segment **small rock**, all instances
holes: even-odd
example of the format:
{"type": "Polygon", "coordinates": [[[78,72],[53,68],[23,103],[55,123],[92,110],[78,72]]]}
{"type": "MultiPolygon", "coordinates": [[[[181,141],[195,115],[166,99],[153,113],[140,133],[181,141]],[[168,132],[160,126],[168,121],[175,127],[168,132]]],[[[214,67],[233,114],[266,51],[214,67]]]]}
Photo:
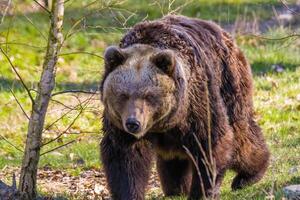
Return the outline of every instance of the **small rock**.
{"type": "Polygon", "coordinates": [[[57,151],[54,151],[49,154],[51,155],[56,156],[60,157],[58,156],[63,156],[63,154],[57,151]]]}
{"type": "Polygon", "coordinates": [[[49,163],[47,164],[43,167],[43,170],[48,171],[50,171],[52,167],[49,163]]]}
{"type": "Polygon", "coordinates": [[[103,185],[97,184],[96,184],[94,188],[94,192],[99,195],[105,190],[105,187],[103,185]]]}
{"type": "Polygon", "coordinates": [[[284,66],[279,64],[273,64],[271,67],[271,68],[274,72],[281,73],[284,71],[284,66]]]}
{"type": "Polygon", "coordinates": [[[75,160],[77,166],[83,166],[85,163],[85,161],[81,158],[79,158],[75,160]]]}
{"type": "Polygon", "coordinates": [[[298,172],[298,167],[296,166],[292,167],[289,169],[289,174],[294,174],[298,172]]]}
{"type": "Polygon", "coordinates": [[[283,192],[284,190],[284,193],[288,200],[300,200],[300,185],[289,185],[291,186],[284,187],[283,192]]]}

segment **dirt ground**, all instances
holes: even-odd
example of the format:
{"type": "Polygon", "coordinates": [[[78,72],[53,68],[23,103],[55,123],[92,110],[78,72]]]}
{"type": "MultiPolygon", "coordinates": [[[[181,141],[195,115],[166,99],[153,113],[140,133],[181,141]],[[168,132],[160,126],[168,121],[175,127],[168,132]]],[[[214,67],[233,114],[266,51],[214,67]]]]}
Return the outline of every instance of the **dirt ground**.
{"type": "MultiPolygon", "coordinates": [[[[43,169],[39,169],[38,174],[38,188],[40,193],[43,194],[44,193],[49,195],[45,199],[75,199],[98,200],[109,200],[110,198],[109,193],[105,179],[104,171],[97,169],[90,169],[82,171],[78,176],[72,175],[65,171],[55,170],[45,167],[43,169]],[[49,194],[54,194],[50,197],[49,194]]],[[[158,197],[163,195],[160,188],[159,180],[155,170],[153,168],[151,175],[148,186],[147,191],[147,195],[155,196],[158,197]]],[[[5,178],[10,177],[15,174],[18,179],[20,173],[20,169],[16,168],[4,168],[0,173],[0,180],[5,180],[5,178]]]]}

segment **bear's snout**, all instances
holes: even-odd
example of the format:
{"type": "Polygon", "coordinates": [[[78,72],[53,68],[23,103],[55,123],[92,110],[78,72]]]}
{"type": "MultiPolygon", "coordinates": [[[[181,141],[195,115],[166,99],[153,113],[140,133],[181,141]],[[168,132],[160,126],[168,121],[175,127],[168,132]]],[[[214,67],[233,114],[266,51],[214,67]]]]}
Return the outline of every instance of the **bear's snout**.
{"type": "Polygon", "coordinates": [[[135,133],[139,132],[141,128],[140,122],[135,118],[131,118],[133,117],[127,119],[125,124],[127,131],[134,134],[135,133]]]}

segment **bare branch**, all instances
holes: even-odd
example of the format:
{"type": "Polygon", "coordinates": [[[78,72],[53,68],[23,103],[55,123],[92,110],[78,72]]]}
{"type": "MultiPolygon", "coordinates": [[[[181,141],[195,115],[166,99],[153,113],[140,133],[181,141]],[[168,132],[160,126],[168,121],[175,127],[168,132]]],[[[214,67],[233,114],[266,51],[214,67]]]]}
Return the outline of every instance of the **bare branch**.
{"type": "MultiPolygon", "coordinates": [[[[85,26],[84,24],[84,27],[79,29],[80,30],[73,31],[82,21],[86,20],[86,18],[94,14],[95,13],[100,14],[101,11],[106,10],[113,10],[125,12],[129,13],[131,15],[126,19],[124,19],[124,22],[120,24],[123,26],[124,26],[131,17],[135,15],[135,13],[121,8],[115,7],[114,6],[120,5],[126,1],[109,1],[108,3],[104,2],[103,3],[99,9],[93,10],[93,12],[90,12],[85,15],[77,20],[67,32],[64,37],[64,42],[76,33],[86,29],[87,28],[99,28],[103,29],[122,30],[128,30],[128,28],[124,27],[120,28],[114,27],[94,26],[85,26]]],[[[85,6],[84,9],[96,3],[98,1],[93,1],[85,6]]]]}
{"type": "MultiPolygon", "coordinates": [[[[3,107],[7,106],[16,100],[14,99],[12,99],[10,100],[4,104],[0,105],[3,107]]],[[[26,93],[24,94],[20,95],[23,97],[27,95],[26,93]]],[[[36,92],[36,90],[32,89],[29,90],[32,91],[36,92]]]]}
{"type": "Polygon", "coordinates": [[[0,50],[6,58],[11,66],[13,70],[16,74],[21,82],[23,86],[27,92],[32,103],[33,104],[34,104],[34,100],[31,94],[29,89],[26,85],[22,78],[16,69],[9,57],[6,53],[2,48],[0,45],[0,50]]]}
{"type": "Polygon", "coordinates": [[[200,180],[201,188],[202,193],[204,197],[205,200],[206,198],[205,191],[203,183],[202,178],[199,167],[198,168],[198,164],[197,162],[190,151],[187,147],[183,145],[182,147],[183,147],[189,157],[193,163],[195,168],[196,168],[197,173],[200,180]]]}
{"type": "MultiPolygon", "coordinates": [[[[213,186],[214,185],[213,183],[213,179],[211,177],[210,173],[213,174],[214,170],[213,172],[212,164],[207,158],[206,154],[200,142],[194,133],[193,134],[194,138],[197,143],[198,147],[199,147],[200,151],[204,158],[204,160],[202,160],[202,163],[206,166],[205,168],[207,169],[205,169],[208,175],[210,184],[213,186]]],[[[210,148],[209,151],[210,152],[211,152],[210,148]]]]}
{"type": "Polygon", "coordinates": [[[33,48],[37,48],[41,49],[46,48],[46,46],[44,47],[37,46],[26,44],[28,43],[13,42],[0,42],[0,45],[17,45],[29,47],[33,48]]]}
{"type": "Polygon", "coordinates": [[[109,6],[107,9],[114,15],[113,17],[119,24],[121,26],[124,28],[127,28],[126,23],[127,25],[128,20],[129,20],[134,16],[137,14],[133,12],[129,12],[128,10],[120,8],[117,8],[109,6]],[[124,16],[122,12],[128,12],[130,15],[127,17],[124,16]],[[113,14],[117,13],[114,11],[119,11],[117,12],[120,17],[121,17],[123,21],[122,21],[117,17],[118,16],[113,14]]]}
{"type": "Polygon", "coordinates": [[[29,17],[28,18],[26,14],[23,14],[23,15],[29,22],[41,35],[43,37],[46,42],[47,40],[46,36],[41,32],[41,31],[32,21],[29,17]]]}
{"type": "Polygon", "coordinates": [[[246,34],[245,36],[257,37],[258,38],[268,40],[276,40],[274,41],[284,40],[295,37],[300,37],[300,34],[296,33],[294,34],[293,34],[283,37],[277,38],[273,38],[265,37],[260,35],[250,34],[246,34]]]}
{"type": "Polygon", "coordinates": [[[286,1],[284,0],[279,0],[284,6],[284,7],[292,13],[296,15],[299,15],[300,13],[293,10],[288,6],[286,1]]]}
{"type": "Polygon", "coordinates": [[[83,21],[85,18],[85,16],[81,18],[76,21],[68,31],[64,37],[63,45],[65,41],[73,34],[72,31],[72,30],[76,28],[76,26],[78,26],[82,20],[83,21]]]}
{"type": "Polygon", "coordinates": [[[45,152],[41,153],[40,156],[42,156],[46,154],[54,151],[61,148],[66,146],[75,142],[77,140],[73,140],[71,141],[66,143],[60,146],[54,148],[45,152]]]}
{"type": "Polygon", "coordinates": [[[17,150],[23,153],[25,152],[18,147],[12,143],[5,137],[1,135],[0,134],[0,138],[1,138],[5,141],[10,145],[16,149],[17,150]]]}
{"type": "Polygon", "coordinates": [[[60,101],[53,99],[50,100],[53,101],[55,103],[63,106],[67,109],[72,110],[70,111],[77,109],[75,107],[71,107],[65,104],[60,101]]]}
{"type": "Polygon", "coordinates": [[[64,117],[73,111],[73,109],[70,109],[70,110],[62,115],[57,119],[45,128],[44,131],[48,130],[55,124],[64,117]]]}
{"type": "MultiPolygon", "coordinates": [[[[76,32],[72,32],[74,28],[75,29],[83,20],[87,19],[85,18],[93,14],[93,12],[90,12],[92,13],[87,13],[89,14],[85,15],[76,21],[75,22],[72,26],[67,32],[64,37],[64,38],[63,45],[65,41],[75,33],[76,32]]],[[[98,0],[94,1],[85,6],[84,9],[85,9],[97,2],[97,1],[98,0]]],[[[104,8],[99,8],[101,9],[97,10],[97,12],[102,11],[100,10],[104,10],[104,8]]]]}
{"type": "Polygon", "coordinates": [[[131,29],[127,27],[119,27],[105,26],[97,25],[95,26],[87,26],[87,28],[98,29],[106,30],[106,29],[118,31],[119,30],[121,31],[126,30],[124,31],[131,29]]]}
{"type": "MultiPolygon", "coordinates": [[[[64,134],[70,135],[74,135],[87,134],[99,134],[99,132],[97,131],[69,131],[64,134]]],[[[50,132],[47,131],[48,134],[56,134],[59,132],[55,131],[48,131],[50,132]]]]}
{"type": "MultiPolygon", "coordinates": [[[[46,145],[57,140],[58,139],[63,135],[67,133],[68,131],[74,124],[87,106],[90,100],[92,99],[93,95],[92,95],[88,98],[83,102],[82,102],[79,100],[77,101],[81,102],[77,105],[81,108],[78,114],[77,115],[65,130],[58,135],[54,138],[50,140],[49,141],[42,144],[41,147],[46,145]],[[83,106],[81,105],[84,104],[83,106]]],[[[51,124],[55,124],[58,120],[55,120],[57,121],[51,124]]]]}
{"type": "Polygon", "coordinates": [[[52,94],[52,97],[62,94],[71,93],[77,93],[92,94],[98,94],[98,92],[96,91],[92,91],[78,90],[63,90],[65,91],[60,91],[52,94]]]}
{"type": "Polygon", "coordinates": [[[1,23],[0,24],[2,24],[7,13],[11,4],[11,0],[9,0],[7,3],[7,5],[2,15],[3,15],[1,19],[1,23]]]}
{"type": "Polygon", "coordinates": [[[32,0],[36,3],[44,10],[50,15],[51,15],[51,12],[45,7],[36,0],[32,0]]]}
{"type": "MultiPolygon", "coordinates": [[[[7,43],[8,39],[10,32],[13,20],[15,17],[15,15],[12,15],[14,16],[10,18],[9,23],[8,29],[6,33],[5,40],[7,43]]],[[[8,45],[6,44],[5,47],[7,49],[5,49],[7,53],[8,49],[8,45]]]]}
{"type": "Polygon", "coordinates": [[[29,116],[27,114],[24,109],[15,95],[11,88],[9,88],[11,93],[12,93],[13,96],[20,108],[27,119],[30,120],[29,116]]]}
{"type": "Polygon", "coordinates": [[[168,14],[175,14],[179,12],[179,10],[183,9],[185,7],[193,1],[194,0],[188,0],[190,1],[185,1],[183,4],[172,10],[171,8],[173,3],[175,2],[173,0],[170,4],[169,2],[168,14]]]}
{"type": "Polygon", "coordinates": [[[77,51],[77,52],[63,53],[59,54],[59,56],[65,56],[75,54],[86,54],[94,56],[100,59],[103,59],[103,56],[98,55],[94,53],[82,51],[77,51]]]}
{"type": "Polygon", "coordinates": [[[60,117],[53,122],[45,128],[45,130],[49,130],[52,126],[64,117],[71,112],[78,109],[78,107],[82,108],[81,104],[84,103],[85,103],[91,100],[91,98],[89,98],[83,101],[84,102],[78,101],[79,102],[76,106],[72,107],[68,106],[61,102],[57,100],[53,99],[50,100],[53,101],[69,109],[69,111],[65,113],[60,117]]]}
{"type": "Polygon", "coordinates": [[[57,140],[58,139],[63,135],[67,133],[68,131],[74,124],[82,113],[83,111],[84,110],[80,110],[80,111],[77,115],[65,130],[58,135],[54,138],[43,144],[40,146],[42,147],[57,140]]]}

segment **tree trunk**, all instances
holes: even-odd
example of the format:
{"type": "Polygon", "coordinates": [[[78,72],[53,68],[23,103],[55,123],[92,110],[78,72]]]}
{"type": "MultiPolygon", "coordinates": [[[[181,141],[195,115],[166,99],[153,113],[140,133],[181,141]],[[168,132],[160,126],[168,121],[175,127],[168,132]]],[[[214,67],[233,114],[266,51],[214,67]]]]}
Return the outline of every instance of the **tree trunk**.
{"type": "Polygon", "coordinates": [[[42,138],[42,134],[44,125],[45,117],[47,110],[52,91],[54,89],[55,83],[56,64],[63,38],[62,32],[62,28],[64,12],[64,0],[52,0],[51,19],[51,24],[49,33],[47,51],[44,59],[43,68],[41,76],[38,87],[37,95],[32,106],[32,109],[29,123],[28,128],[25,151],[22,164],[19,186],[20,191],[26,194],[23,199],[31,200],[35,199],[37,195],[36,190],[36,183],[37,171],[40,154],[40,149],[42,138]]]}

